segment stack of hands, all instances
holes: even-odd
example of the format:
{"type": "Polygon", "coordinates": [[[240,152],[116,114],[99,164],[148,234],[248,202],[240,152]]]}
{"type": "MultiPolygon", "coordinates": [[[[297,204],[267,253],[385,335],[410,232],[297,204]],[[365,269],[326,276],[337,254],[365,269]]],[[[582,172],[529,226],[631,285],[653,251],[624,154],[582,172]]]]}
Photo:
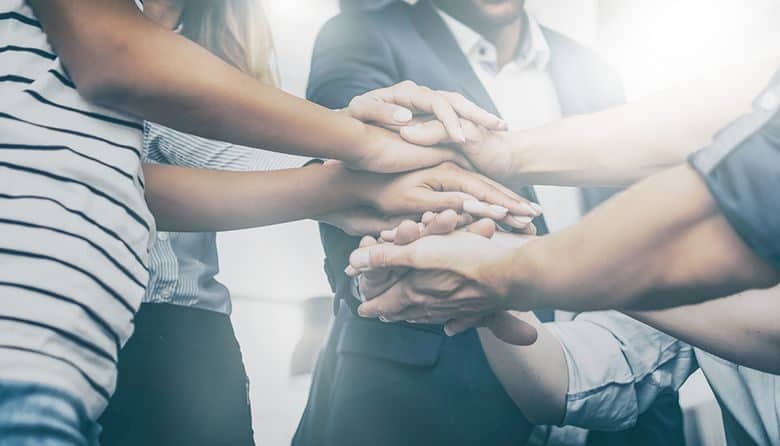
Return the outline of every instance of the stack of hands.
{"type": "Polygon", "coordinates": [[[501,119],[481,109],[457,93],[431,91],[409,81],[392,87],[373,91],[355,98],[345,111],[352,117],[367,123],[373,142],[366,147],[361,158],[347,164],[350,169],[386,173],[374,175],[376,187],[369,190],[370,204],[323,217],[323,221],[339,226],[352,235],[365,235],[358,250],[353,253],[346,274],[356,278],[364,302],[359,309],[361,316],[389,322],[404,321],[415,323],[444,324],[447,334],[453,335],[475,326],[487,326],[498,337],[513,344],[526,345],[536,341],[535,328],[510,315],[505,297],[509,290],[501,281],[498,265],[537,232],[531,220],[543,214],[540,206],[524,199],[498,182],[512,171],[514,162],[498,141],[507,126],[501,119]],[[497,232],[496,222],[516,233],[497,232]],[[479,269],[468,260],[480,258],[479,269]]]}

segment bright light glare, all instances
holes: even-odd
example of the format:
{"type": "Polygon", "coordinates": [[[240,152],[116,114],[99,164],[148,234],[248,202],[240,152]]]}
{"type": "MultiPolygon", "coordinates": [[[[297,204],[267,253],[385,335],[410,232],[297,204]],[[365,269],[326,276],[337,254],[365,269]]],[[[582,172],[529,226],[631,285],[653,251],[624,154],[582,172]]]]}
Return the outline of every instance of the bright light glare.
{"type": "Polygon", "coordinates": [[[638,96],[684,80],[689,80],[726,67],[746,58],[750,52],[756,55],[769,51],[773,41],[777,39],[776,25],[780,11],[776,3],[764,0],[666,0],[623,2],[612,0],[603,2],[619,12],[614,16],[609,16],[610,11],[603,11],[607,16],[602,18],[605,26],[601,33],[600,44],[606,56],[617,68],[623,76],[631,96],[638,96]]]}

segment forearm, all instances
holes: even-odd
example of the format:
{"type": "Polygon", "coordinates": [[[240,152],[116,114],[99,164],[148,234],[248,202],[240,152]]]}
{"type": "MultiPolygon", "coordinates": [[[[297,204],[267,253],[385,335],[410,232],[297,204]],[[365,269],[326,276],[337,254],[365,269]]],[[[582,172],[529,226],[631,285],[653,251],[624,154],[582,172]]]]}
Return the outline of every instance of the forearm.
{"type": "Polygon", "coordinates": [[[564,418],[566,399],[566,393],[568,389],[568,370],[565,358],[559,342],[532,313],[513,313],[514,316],[527,322],[537,328],[538,338],[534,344],[527,346],[517,346],[506,343],[499,339],[487,328],[477,329],[482,346],[492,370],[506,391],[528,420],[535,424],[560,424],[564,418]]]}
{"type": "Polygon", "coordinates": [[[141,15],[130,1],[83,1],[75,6],[71,1],[31,1],[50,39],[82,93],[90,99],[116,109],[196,135],[254,147],[271,147],[276,151],[351,161],[359,152],[358,142],[365,131],[364,125],[346,116],[309,103],[261,83],[235,69],[192,42],[156,25],[141,15]]]}
{"type": "Polygon", "coordinates": [[[777,315],[780,310],[780,289],[774,288],[767,290],[758,290],[742,293],[735,296],[683,307],[647,312],[630,312],[629,315],[641,321],[688,343],[730,361],[749,367],[776,374],[780,374],[780,325],[777,321],[777,315]]]}
{"type": "Polygon", "coordinates": [[[146,180],[146,199],[156,219],[159,229],[171,231],[223,231],[270,225],[317,216],[364,204],[363,195],[370,187],[368,180],[369,174],[350,171],[339,164],[327,165],[314,165],[302,168],[265,172],[230,172],[146,164],[144,168],[146,180]]]}
{"type": "Polygon", "coordinates": [[[683,162],[688,154],[705,146],[715,133],[742,114],[750,110],[752,102],[777,68],[778,59],[774,57],[717,72],[717,77],[697,80],[624,105],[601,112],[564,119],[543,127],[523,132],[510,132],[496,140],[512,149],[514,156],[514,175],[508,181],[512,183],[564,185],[575,186],[620,186],[630,184],[649,175],[683,162]]]}
{"type": "Polygon", "coordinates": [[[720,213],[709,192],[697,173],[687,166],[680,166],[647,179],[613,198],[584,218],[581,224],[530,243],[516,251],[511,266],[505,267],[510,285],[507,296],[520,296],[516,308],[525,309],[530,301],[534,306],[567,309],[576,311],[617,308],[628,309],[646,309],[683,305],[729,295],[746,289],[774,286],[780,279],[778,271],[754,254],[743,242],[720,213]]]}

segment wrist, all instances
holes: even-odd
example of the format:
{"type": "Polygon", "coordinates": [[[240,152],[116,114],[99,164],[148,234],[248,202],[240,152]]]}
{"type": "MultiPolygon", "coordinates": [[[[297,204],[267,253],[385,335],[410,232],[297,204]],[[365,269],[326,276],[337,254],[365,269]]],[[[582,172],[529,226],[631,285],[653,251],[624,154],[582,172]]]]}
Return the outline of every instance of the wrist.
{"type": "Polygon", "coordinates": [[[548,306],[544,301],[538,287],[538,283],[544,280],[543,276],[547,270],[542,264],[544,259],[534,255],[534,250],[529,250],[529,245],[513,249],[507,261],[503,262],[504,268],[498,268],[499,278],[505,296],[507,309],[511,310],[526,311],[548,306]]]}

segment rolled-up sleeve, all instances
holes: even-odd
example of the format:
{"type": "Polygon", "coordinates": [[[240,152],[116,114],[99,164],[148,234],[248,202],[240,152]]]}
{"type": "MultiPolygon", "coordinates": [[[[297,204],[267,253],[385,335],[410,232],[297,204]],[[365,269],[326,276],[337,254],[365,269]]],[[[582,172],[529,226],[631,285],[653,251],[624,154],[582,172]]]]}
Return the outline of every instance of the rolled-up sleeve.
{"type": "Polygon", "coordinates": [[[780,70],[768,88],[756,99],[752,112],[744,116],[717,134],[709,146],[691,155],[688,162],[702,177],[722,212],[737,233],[754,252],[780,269],[780,70]]]}
{"type": "Polygon", "coordinates": [[[570,322],[550,323],[545,325],[560,342],[567,362],[569,375],[569,387],[566,397],[566,413],[562,424],[598,430],[614,431],[628,429],[635,424],[638,416],[648,409],[658,395],[664,392],[677,390],[697,367],[693,347],[618,312],[617,311],[583,313],[570,322]]]}
{"type": "Polygon", "coordinates": [[[298,156],[241,146],[225,142],[208,139],[180,132],[161,125],[145,122],[144,143],[145,151],[144,162],[159,164],[168,164],[185,167],[235,171],[267,171],[301,167],[311,160],[311,158],[298,156]]]}

